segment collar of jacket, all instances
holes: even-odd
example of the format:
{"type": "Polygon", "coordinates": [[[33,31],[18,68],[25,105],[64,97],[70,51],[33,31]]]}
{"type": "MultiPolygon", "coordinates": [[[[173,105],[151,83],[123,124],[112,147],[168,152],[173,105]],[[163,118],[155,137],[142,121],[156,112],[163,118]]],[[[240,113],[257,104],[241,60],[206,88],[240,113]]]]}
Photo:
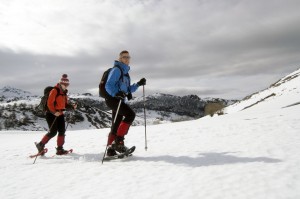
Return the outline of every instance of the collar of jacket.
{"type": "Polygon", "coordinates": [[[58,94],[65,94],[65,96],[68,92],[67,88],[66,90],[63,90],[60,84],[58,82],[56,86],[58,89],[59,87],[60,93],[58,94]]]}
{"type": "Polygon", "coordinates": [[[129,72],[130,68],[130,66],[116,60],[115,59],[114,66],[120,66],[123,71],[124,74],[127,74],[129,72]]]}

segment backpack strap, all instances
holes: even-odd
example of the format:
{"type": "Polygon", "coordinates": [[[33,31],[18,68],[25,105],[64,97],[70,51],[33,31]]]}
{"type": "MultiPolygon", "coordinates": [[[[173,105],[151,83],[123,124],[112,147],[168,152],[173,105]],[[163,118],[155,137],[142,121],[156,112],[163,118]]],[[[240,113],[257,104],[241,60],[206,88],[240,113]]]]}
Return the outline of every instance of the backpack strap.
{"type": "MultiPolygon", "coordinates": [[[[57,93],[55,97],[54,106],[56,105],[56,98],[60,95],[64,95],[60,93],[60,89],[55,86],[54,86],[52,90],[54,89],[58,92],[57,93]]],[[[48,107],[48,106],[47,105],[47,107],[48,107]]]]}
{"type": "Polygon", "coordinates": [[[119,68],[119,69],[121,73],[121,77],[120,75],[119,81],[121,78],[123,82],[123,78],[124,76],[123,71],[120,66],[117,65],[113,66],[119,68]]]}
{"type": "Polygon", "coordinates": [[[60,89],[55,86],[55,87],[52,88],[55,89],[56,89],[57,93],[56,98],[58,95],[62,95],[60,93],[60,89]]]}
{"type": "Polygon", "coordinates": [[[52,90],[54,89],[58,92],[57,93],[55,97],[55,102],[57,97],[57,96],[62,95],[64,95],[60,93],[60,89],[55,86],[54,86],[52,90]]]}
{"type": "MultiPolygon", "coordinates": [[[[119,79],[120,81],[122,78],[122,82],[125,75],[126,77],[127,75],[129,82],[129,87],[131,84],[131,82],[130,79],[131,81],[130,77],[129,73],[128,73],[124,75],[123,71],[120,66],[116,65],[117,66],[113,66],[119,68],[120,72],[121,70],[121,75],[119,79]]],[[[131,93],[130,90],[128,88],[128,93],[132,94],[131,93]]]]}

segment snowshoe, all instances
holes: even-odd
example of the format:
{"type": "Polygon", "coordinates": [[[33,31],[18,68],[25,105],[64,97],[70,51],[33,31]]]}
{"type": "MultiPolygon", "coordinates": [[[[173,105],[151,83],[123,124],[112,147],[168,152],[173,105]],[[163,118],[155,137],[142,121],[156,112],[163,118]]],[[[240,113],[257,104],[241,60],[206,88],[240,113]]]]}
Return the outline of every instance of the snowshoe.
{"type": "Polygon", "coordinates": [[[121,153],[111,156],[106,156],[104,159],[104,160],[109,161],[111,160],[122,159],[126,157],[132,156],[132,154],[135,150],[136,147],[134,146],[128,149],[123,153],[121,153]]]}
{"type": "Polygon", "coordinates": [[[65,155],[73,152],[73,150],[72,149],[68,150],[63,149],[63,147],[57,147],[56,150],[57,150],[56,155],[65,155]]]}

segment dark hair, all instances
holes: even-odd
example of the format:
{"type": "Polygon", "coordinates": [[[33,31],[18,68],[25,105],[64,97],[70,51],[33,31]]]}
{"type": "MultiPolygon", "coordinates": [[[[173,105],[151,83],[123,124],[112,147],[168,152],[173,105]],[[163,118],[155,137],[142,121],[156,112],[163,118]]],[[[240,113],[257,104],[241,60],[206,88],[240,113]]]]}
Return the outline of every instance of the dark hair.
{"type": "Polygon", "coordinates": [[[126,53],[130,53],[126,50],[122,50],[124,51],[121,51],[119,55],[121,56],[122,55],[126,53]]]}

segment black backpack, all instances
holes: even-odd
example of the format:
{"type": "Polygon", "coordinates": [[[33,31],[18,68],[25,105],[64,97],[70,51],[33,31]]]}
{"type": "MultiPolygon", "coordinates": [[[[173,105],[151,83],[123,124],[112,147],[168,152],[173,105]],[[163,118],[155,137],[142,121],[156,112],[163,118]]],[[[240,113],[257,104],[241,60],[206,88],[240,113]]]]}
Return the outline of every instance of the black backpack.
{"type": "Polygon", "coordinates": [[[105,85],[107,81],[109,74],[112,68],[113,69],[115,67],[116,67],[120,69],[121,73],[120,79],[124,80],[123,79],[123,73],[122,69],[118,66],[114,66],[114,67],[110,68],[103,73],[101,80],[99,84],[99,96],[103,98],[107,98],[109,95],[106,90],[105,87],[105,85]]]}
{"type": "Polygon", "coordinates": [[[51,86],[47,86],[44,90],[44,94],[41,99],[40,103],[37,107],[38,110],[44,112],[44,113],[48,111],[49,111],[47,104],[47,103],[49,96],[50,93],[52,89],[56,89],[57,90],[57,94],[56,98],[58,96],[60,92],[59,88],[51,86]]]}

